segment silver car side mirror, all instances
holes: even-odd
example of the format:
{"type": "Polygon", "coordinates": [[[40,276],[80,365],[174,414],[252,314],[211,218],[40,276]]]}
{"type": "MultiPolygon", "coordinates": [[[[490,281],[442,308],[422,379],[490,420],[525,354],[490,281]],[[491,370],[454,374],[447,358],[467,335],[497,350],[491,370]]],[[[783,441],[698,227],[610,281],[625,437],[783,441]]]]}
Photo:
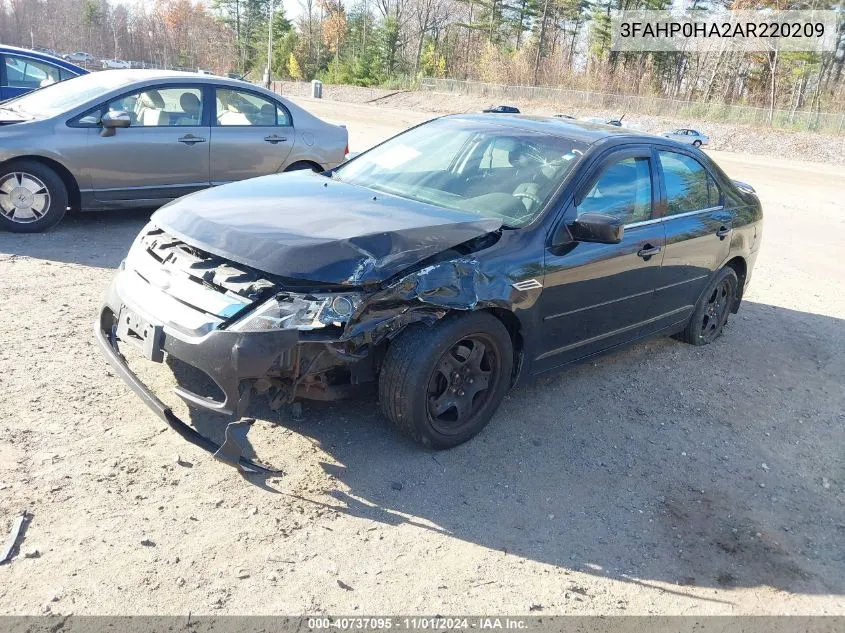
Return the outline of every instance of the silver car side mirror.
{"type": "Polygon", "coordinates": [[[124,111],[109,111],[102,116],[100,122],[102,129],[100,134],[104,137],[113,136],[117,128],[128,128],[131,124],[131,119],[129,114],[124,111]]]}

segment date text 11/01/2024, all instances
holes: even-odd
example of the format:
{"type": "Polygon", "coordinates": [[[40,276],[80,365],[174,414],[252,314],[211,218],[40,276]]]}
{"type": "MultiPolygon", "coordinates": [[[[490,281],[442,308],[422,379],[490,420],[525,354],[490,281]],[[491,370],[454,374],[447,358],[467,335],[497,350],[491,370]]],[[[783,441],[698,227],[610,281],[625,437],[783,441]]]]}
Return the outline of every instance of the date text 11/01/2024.
{"type": "Polygon", "coordinates": [[[465,617],[401,617],[341,618],[317,617],[308,619],[307,623],[308,629],[319,630],[337,629],[342,630],[436,630],[467,630],[471,629],[486,630],[522,630],[528,628],[525,620],[517,618],[499,617],[479,617],[475,618],[465,617]]]}

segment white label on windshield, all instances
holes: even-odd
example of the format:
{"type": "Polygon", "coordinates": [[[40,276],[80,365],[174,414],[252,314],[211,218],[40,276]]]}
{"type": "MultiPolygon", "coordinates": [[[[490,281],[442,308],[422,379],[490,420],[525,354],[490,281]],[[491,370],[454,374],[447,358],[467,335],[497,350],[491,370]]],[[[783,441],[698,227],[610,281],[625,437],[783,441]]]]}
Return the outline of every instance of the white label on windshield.
{"type": "Polygon", "coordinates": [[[380,153],[376,157],[371,160],[382,168],[394,168],[402,165],[420,156],[422,153],[408,146],[400,145],[380,153]]]}

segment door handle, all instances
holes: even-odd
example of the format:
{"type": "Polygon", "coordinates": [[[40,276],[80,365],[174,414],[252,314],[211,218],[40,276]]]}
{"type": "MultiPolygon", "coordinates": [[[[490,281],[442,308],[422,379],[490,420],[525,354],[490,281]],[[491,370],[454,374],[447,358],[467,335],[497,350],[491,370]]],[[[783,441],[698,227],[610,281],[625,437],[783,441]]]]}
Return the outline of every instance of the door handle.
{"type": "Polygon", "coordinates": [[[718,236],[720,240],[724,240],[731,232],[731,229],[727,227],[723,226],[721,226],[719,230],[716,232],[717,238],[718,236]]]}
{"type": "Polygon", "coordinates": [[[190,146],[194,144],[199,143],[206,142],[205,138],[200,137],[190,134],[188,134],[179,138],[178,141],[185,144],[190,146]]]}
{"type": "Polygon", "coordinates": [[[263,140],[272,144],[276,144],[280,142],[286,141],[288,139],[285,137],[281,137],[274,134],[275,135],[266,136],[263,140]]]}
{"type": "Polygon", "coordinates": [[[638,256],[647,261],[651,257],[661,252],[661,247],[657,246],[653,246],[647,242],[637,253],[638,256]]]}

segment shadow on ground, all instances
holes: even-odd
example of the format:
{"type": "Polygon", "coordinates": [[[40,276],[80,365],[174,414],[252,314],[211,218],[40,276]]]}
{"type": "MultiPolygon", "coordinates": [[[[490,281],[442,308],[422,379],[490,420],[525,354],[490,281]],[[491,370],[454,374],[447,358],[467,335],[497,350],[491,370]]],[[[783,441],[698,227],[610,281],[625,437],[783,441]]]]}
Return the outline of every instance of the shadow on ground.
{"type": "MultiPolygon", "coordinates": [[[[313,440],[336,464],[325,461],[326,487],[336,511],[391,525],[410,523],[476,544],[550,564],[644,584],[654,581],[721,588],[766,585],[791,592],[845,593],[845,494],[845,467],[841,449],[845,444],[845,393],[840,386],[845,370],[845,321],[747,301],[718,343],[699,349],[663,337],[535,381],[510,393],[489,427],[471,442],[446,452],[430,452],[410,443],[386,424],[371,393],[343,403],[305,403],[302,422],[281,415],[282,425],[313,440]]],[[[273,443],[273,433],[252,434],[259,456],[270,462],[284,456],[285,445],[273,443]]],[[[204,433],[221,440],[224,422],[214,416],[195,413],[192,422],[204,433]]],[[[252,406],[265,427],[281,420],[262,403],[252,406]]]]}
{"type": "Polygon", "coordinates": [[[0,254],[71,263],[100,268],[116,268],[125,256],[135,238],[152,214],[151,210],[76,213],[67,215],[58,226],[43,233],[19,234],[0,231],[0,254]]]}

